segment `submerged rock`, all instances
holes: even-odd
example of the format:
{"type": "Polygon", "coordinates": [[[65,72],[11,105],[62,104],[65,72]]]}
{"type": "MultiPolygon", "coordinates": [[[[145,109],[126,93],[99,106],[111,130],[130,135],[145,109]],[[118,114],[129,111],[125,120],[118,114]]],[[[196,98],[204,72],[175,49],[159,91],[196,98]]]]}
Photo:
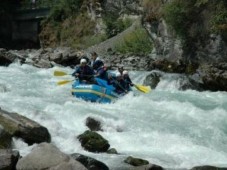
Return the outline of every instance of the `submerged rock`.
{"type": "Polygon", "coordinates": [[[78,138],[81,143],[82,147],[86,150],[90,151],[91,152],[106,152],[109,148],[110,146],[107,140],[102,137],[102,136],[95,132],[89,131],[88,130],[86,131],[82,134],[78,136],[78,138]]]}
{"type": "Polygon", "coordinates": [[[124,162],[134,166],[140,166],[149,164],[150,163],[146,160],[141,159],[139,158],[135,158],[131,156],[127,157],[124,161],[124,162]]]}
{"type": "Polygon", "coordinates": [[[91,117],[88,117],[86,120],[86,126],[92,131],[102,131],[101,122],[91,117]]]}

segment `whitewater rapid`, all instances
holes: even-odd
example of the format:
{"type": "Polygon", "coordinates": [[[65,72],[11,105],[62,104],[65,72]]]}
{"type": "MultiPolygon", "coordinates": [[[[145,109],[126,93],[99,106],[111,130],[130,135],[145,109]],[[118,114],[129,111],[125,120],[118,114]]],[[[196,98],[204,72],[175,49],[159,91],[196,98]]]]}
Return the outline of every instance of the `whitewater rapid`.
{"type": "MultiPolygon", "coordinates": [[[[72,76],[56,77],[52,76],[55,70],[61,70],[70,74],[74,71],[70,68],[64,68],[56,67],[49,69],[41,69],[26,65],[20,65],[15,63],[7,67],[0,67],[0,107],[5,110],[16,112],[38,122],[42,125],[48,128],[52,138],[52,143],[64,152],[70,154],[75,152],[90,156],[103,162],[112,169],[128,168],[129,166],[122,162],[128,156],[138,157],[145,159],[152,163],[160,165],[166,168],[178,169],[189,168],[199,165],[206,165],[227,166],[227,92],[199,92],[192,90],[182,91],[178,90],[179,86],[179,80],[176,75],[165,74],[156,88],[151,93],[147,94],[142,93],[134,89],[136,95],[129,94],[113,103],[107,104],[90,103],[74,98],[70,93],[71,83],[61,86],[56,85],[57,82],[63,80],[71,80],[72,76]],[[83,150],[76,137],[88,129],[85,125],[85,119],[90,116],[102,122],[104,131],[98,133],[108,140],[112,148],[114,148],[118,151],[119,155],[112,155],[104,153],[91,153],[83,150]]],[[[35,145],[29,146],[18,139],[14,139],[15,145],[15,149],[19,149],[22,156],[27,155],[35,145]]],[[[146,75],[150,72],[129,72],[134,83],[142,84],[146,75]]]]}

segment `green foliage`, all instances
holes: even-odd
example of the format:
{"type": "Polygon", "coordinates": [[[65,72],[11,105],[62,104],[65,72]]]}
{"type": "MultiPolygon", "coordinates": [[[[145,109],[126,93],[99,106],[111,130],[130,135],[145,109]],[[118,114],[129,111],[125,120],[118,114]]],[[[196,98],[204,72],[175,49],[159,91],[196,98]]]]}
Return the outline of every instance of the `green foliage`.
{"type": "Polygon", "coordinates": [[[141,53],[146,54],[150,53],[152,49],[152,44],[148,34],[145,29],[141,28],[137,28],[134,32],[128,33],[130,34],[125,35],[124,39],[124,43],[122,44],[116,45],[116,51],[117,51],[124,54],[126,53],[130,53],[141,54],[141,53]]]}
{"type": "Polygon", "coordinates": [[[51,20],[59,22],[64,20],[69,17],[74,15],[79,12],[80,9],[83,2],[83,0],[58,0],[58,2],[56,3],[54,3],[53,8],[52,6],[49,18],[51,20]]]}
{"type": "Polygon", "coordinates": [[[227,5],[226,0],[225,2],[219,3],[219,6],[218,4],[217,9],[211,21],[212,25],[212,31],[216,33],[221,34],[224,40],[227,41],[227,5]]]}
{"type": "Polygon", "coordinates": [[[165,5],[163,12],[164,16],[164,17],[168,25],[170,25],[176,32],[180,37],[182,37],[187,33],[184,31],[188,30],[186,29],[187,25],[186,25],[188,18],[187,20],[187,15],[188,11],[187,11],[185,2],[180,0],[175,0],[165,5]]]}
{"type": "Polygon", "coordinates": [[[106,25],[106,33],[108,38],[110,38],[114,36],[128,28],[132,24],[132,20],[128,18],[124,19],[119,19],[117,15],[113,14],[107,14],[109,15],[105,15],[104,20],[104,21],[106,25]]]}

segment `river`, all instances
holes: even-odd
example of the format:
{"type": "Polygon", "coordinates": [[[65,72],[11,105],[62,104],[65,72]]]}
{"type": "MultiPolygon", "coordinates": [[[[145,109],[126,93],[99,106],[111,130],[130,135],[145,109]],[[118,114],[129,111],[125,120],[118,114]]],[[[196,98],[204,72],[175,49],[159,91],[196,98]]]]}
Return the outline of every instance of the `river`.
{"type": "MultiPolygon", "coordinates": [[[[52,138],[52,143],[56,145],[59,149],[68,154],[77,152],[85,155],[90,156],[103,162],[111,169],[127,169],[129,166],[122,162],[128,156],[139,157],[147,160],[151,163],[158,164],[165,168],[176,169],[190,168],[199,165],[206,165],[227,166],[227,92],[200,92],[192,90],[179,91],[179,80],[177,75],[169,74],[165,74],[156,88],[152,90],[149,94],[145,94],[134,89],[135,95],[129,94],[116,101],[115,103],[107,104],[89,103],[73,97],[70,91],[71,87],[71,83],[61,86],[56,85],[57,81],[72,79],[70,76],[58,77],[53,76],[54,70],[62,70],[69,73],[74,71],[70,68],[64,68],[56,67],[49,69],[42,69],[27,65],[20,65],[15,63],[7,67],[0,67],[0,107],[5,110],[16,112],[38,122],[42,125],[48,128],[52,138]],[[88,129],[85,125],[85,119],[90,116],[102,122],[104,131],[98,133],[108,140],[112,148],[116,148],[118,155],[112,155],[104,153],[91,153],[83,150],[76,136],[88,129]]],[[[19,139],[14,139],[15,149],[19,150],[21,155],[25,157],[35,145],[29,146],[19,139]]],[[[141,84],[146,76],[150,72],[129,72],[134,83],[141,84]]]]}

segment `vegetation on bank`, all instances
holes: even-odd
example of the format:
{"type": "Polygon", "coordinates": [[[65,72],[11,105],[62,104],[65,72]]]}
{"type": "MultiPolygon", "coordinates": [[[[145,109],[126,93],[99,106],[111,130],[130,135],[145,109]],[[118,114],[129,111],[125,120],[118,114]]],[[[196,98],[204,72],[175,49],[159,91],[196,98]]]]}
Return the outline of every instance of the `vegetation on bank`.
{"type": "Polygon", "coordinates": [[[220,33],[225,40],[227,37],[227,0],[192,0],[188,1],[182,0],[174,0],[169,3],[165,4],[162,11],[162,14],[166,21],[169,26],[174,29],[176,33],[184,42],[186,46],[190,44],[193,41],[205,40],[207,36],[212,33],[220,33]]]}
{"type": "MultiPolygon", "coordinates": [[[[81,0],[58,0],[56,3],[52,5],[50,14],[47,20],[44,21],[42,25],[42,31],[40,35],[41,41],[44,42],[43,46],[70,46],[74,48],[80,49],[84,49],[99,43],[120,33],[132,25],[133,22],[132,19],[126,18],[121,18],[118,14],[110,13],[105,12],[105,9],[102,13],[102,19],[105,26],[104,29],[104,33],[99,33],[95,32],[96,26],[96,21],[91,19],[87,12],[88,2],[81,0]]],[[[125,42],[122,46],[118,46],[115,50],[121,53],[129,53],[127,52],[136,53],[147,53],[151,51],[152,46],[147,34],[144,29],[138,29],[132,34],[124,36],[125,42]]],[[[103,2],[100,0],[96,0],[100,3],[103,2]]]]}
{"type": "Polygon", "coordinates": [[[117,51],[124,54],[130,53],[137,54],[149,54],[152,50],[152,43],[147,32],[144,28],[140,27],[138,29],[137,27],[134,31],[127,34],[122,38],[124,38],[124,42],[122,44],[116,45],[116,51],[117,51]]]}

